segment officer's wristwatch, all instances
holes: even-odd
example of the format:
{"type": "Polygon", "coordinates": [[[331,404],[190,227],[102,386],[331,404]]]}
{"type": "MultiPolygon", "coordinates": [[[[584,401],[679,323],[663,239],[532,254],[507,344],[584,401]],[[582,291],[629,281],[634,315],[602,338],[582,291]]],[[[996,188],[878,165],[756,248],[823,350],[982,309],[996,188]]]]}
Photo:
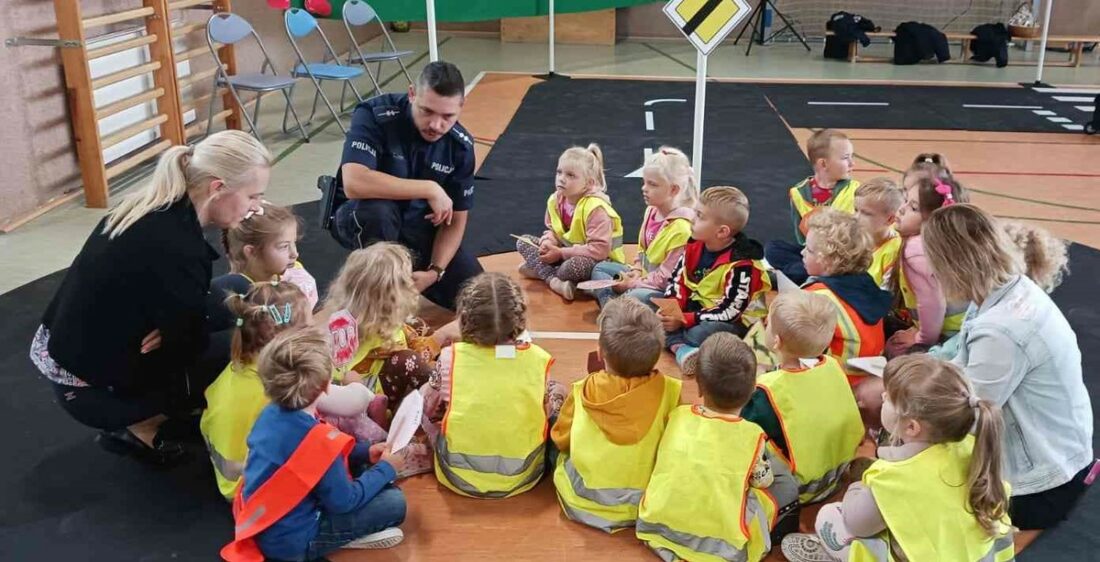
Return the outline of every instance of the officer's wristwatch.
{"type": "Polygon", "coordinates": [[[437,282],[442,280],[445,274],[445,269],[434,264],[430,264],[426,270],[434,272],[437,274],[437,282]]]}

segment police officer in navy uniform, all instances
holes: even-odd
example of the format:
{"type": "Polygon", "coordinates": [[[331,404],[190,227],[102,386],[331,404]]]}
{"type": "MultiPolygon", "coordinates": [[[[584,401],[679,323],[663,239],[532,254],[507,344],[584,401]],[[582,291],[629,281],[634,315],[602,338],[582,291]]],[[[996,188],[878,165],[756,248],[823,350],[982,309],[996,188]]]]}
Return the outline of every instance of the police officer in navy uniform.
{"type": "Polygon", "coordinates": [[[461,283],[483,271],[476,258],[462,248],[468,213],[473,204],[475,155],[472,137],[457,121],[464,102],[465,86],[461,73],[453,64],[439,61],[427,65],[406,94],[384,94],[362,103],[356,108],[346,140],[335,186],[331,230],[335,238],[346,248],[357,249],[378,241],[398,242],[413,251],[415,285],[427,299],[451,310],[461,283]]]}

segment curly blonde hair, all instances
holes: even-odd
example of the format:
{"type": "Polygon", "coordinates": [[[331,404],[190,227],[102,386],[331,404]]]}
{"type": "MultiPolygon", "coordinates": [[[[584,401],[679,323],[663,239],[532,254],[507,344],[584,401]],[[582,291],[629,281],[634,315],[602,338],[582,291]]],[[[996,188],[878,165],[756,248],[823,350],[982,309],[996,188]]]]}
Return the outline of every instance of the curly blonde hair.
{"type": "Polygon", "coordinates": [[[1052,235],[1049,231],[1021,221],[999,219],[1002,229],[1012,244],[1021,256],[1024,263],[1026,275],[1046,292],[1050,293],[1061,284],[1064,276],[1069,273],[1067,249],[1069,243],[1052,235]]]}
{"type": "Polygon", "coordinates": [[[809,218],[808,233],[816,232],[815,240],[817,248],[808,249],[819,254],[825,263],[829,275],[843,275],[864,272],[870,267],[873,257],[873,243],[869,235],[859,224],[858,220],[854,215],[829,207],[821,207],[809,218]]]}
{"type": "Polygon", "coordinates": [[[292,330],[278,335],[266,346],[259,356],[258,373],[265,393],[272,402],[289,410],[300,410],[315,402],[328,387],[333,367],[328,336],[318,329],[308,328],[300,330],[292,330]]]}
{"type": "Polygon", "coordinates": [[[417,309],[419,296],[412,277],[412,261],[408,250],[399,244],[380,242],[351,253],[330,288],[325,307],[334,310],[346,309],[358,322],[359,338],[379,337],[388,344],[395,333],[417,309]]]}
{"type": "Polygon", "coordinates": [[[478,275],[464,285],[457,299],[457,313],[462,341],[484,346],[499,345],[514,342],[526,329],[527,303],[520,287],[512,280],[503,274],[490,272],[478,275]]]}

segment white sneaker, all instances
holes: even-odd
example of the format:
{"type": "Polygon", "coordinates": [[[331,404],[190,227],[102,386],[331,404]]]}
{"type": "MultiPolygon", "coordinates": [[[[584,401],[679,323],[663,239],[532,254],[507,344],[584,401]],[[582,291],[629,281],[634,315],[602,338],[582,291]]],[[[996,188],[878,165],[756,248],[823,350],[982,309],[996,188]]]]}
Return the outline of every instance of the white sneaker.
{"type": "Polygon", "coordinates": [[[360,537],[344,545],[343,548],[356,549],[384,549],[391,548],[399,544],[403,541],[404,535],[401,529],[396,527],[391,527],[381,531],[360,537]]]}
{"type": "Polygon", "coordinates": [[[530,268],[525,264],[520,264],[518,268],[518,272],[522,277],[530,279],[540,279],[536,272],[530,268]]]}
{"type": "Polygon", "coordinates": [[[793,533],[783,538],[781,545],[782,555],[790,562],[834,562],[826,547],[815,534],[793,533]]]}
{"type": "Polygon", "coordinates": [[[576,286],[574,282],[562,280],[556,277],[551,277],[548,282],[550,289],[561,296],[568,301],[573,301],[575,298],[576,286]]]}

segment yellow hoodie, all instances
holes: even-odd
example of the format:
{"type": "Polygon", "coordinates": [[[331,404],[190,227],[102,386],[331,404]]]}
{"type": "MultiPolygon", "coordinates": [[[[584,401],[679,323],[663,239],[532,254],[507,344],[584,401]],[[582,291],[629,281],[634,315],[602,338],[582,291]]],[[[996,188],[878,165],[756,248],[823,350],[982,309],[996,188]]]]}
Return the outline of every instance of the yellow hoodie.
{"type": "MultiPolygon", "coordinates": [[[[582,400],[586,412],[611,442],[617,445],[631,445],[642,439],[652,426],[664,393],[664,375],[655,369],[651,374],[641,377],[624,377],[601,371],[590,374],[584,382],[582,400]]],[[[570,446],[570,434],[575,408],[573,392],[569,392],[551,432],[551,438],[561,452],[568,453],[570,446]]]]}

